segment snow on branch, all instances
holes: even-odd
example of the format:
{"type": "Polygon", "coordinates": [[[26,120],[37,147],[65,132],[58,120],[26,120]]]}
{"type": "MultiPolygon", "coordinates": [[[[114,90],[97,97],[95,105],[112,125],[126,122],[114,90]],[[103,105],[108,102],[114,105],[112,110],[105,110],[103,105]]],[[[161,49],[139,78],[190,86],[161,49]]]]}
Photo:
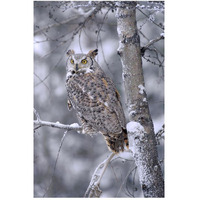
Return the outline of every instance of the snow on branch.
{"type": "Polygon", "coordinates": [[[113,157],[114,157],[115,153],[111,153],[113,154],[110,154],[108,158],[106,159],[101,163],[99,165],[96,169],[93,175],[89,185],[85,193],[84,197],[100,197],[100,196],[102,192],[100,189],[100,182],[109,163],[113,157]]]}
{"type": "Polygon", "coordinates": [[[34,120],[34,125],[38,125],[39,127],[36,127],[34,130],[38,129],[40,127],[45,126],[56,128],[68,130],[68,131],[70,130],[74,130],[78,131],[82,130],[82,127],[80,126],[76,123],[74,123],[70,125],[60,124],[62,123],[56,122],[57,123],[45,121],[39,120],[41,121],[34,120]]]}
{"type": "Polygon", "coordinates": [[[136,8],[145,9],[147,10],[160,11],[164,12],[165,7],[164,2],[165,1],[141,1],[137,2],[136,8]]]}
{"type": "Polygon", "coordinates": [[[141,124],[137,122],[132,121],[128,123],[127,123],[126,127],[128,132],[132,133],[143,132],[144,132],[144,128],[141,124]]]}
{"type": "Polygon", "coordinates": [[[134,157],[135,153],[136,146],[135,142],[138,138],[140,141],[143,136],[144,138],[144,131],[145,133],[144,127],[138,122],[132,121],[128,123],[127,123],[126,127],[129,134],[128,133],[129,144],[129,148],[132,152],[134,157]]]}
{"type": "Polygon", "coordinates": [[[34,124],[36,127],[35,126],[34,131],[39,128],[43,126],[45,126],[61,129],[68,130],[68,131],[72,130],[81,131],[82,129],[83,128],[76,123],[74,123],[70,125],[61,124],[60,122],[50,122],[41,120],[39,115],[37,111],[34,108],[34,112],[37,119],[35,121],[34,119],[34,124]]]}

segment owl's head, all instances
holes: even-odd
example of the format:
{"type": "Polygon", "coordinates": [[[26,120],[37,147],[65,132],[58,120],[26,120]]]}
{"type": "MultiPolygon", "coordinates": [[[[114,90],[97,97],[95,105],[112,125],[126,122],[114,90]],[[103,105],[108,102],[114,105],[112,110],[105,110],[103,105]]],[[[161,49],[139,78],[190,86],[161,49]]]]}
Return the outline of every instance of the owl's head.
{"type": "Polygon", "coordinates": [[[67,71],[73,71],[75,73],[79,72],[83,72],[85,71],[87,72],[93,69],[94,63],[95,62],[97,62],[94,59],[97,54],[98,54],[98,50],[96,49],[88,52],[88,54],[75,54],[74,50],[69,50],[67,53],[68,57],[67,62],[67,71]]]}

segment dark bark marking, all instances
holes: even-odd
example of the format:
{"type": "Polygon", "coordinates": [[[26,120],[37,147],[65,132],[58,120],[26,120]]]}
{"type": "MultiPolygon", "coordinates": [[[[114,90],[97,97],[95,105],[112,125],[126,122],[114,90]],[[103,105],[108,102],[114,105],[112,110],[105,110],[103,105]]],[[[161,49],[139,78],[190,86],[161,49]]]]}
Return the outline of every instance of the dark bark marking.
{"type": "Polygon", "coordinates": [[[135,32],[133,36],[129,37],[125,37],[127,36],[123,35],[123,39],[124,38],[121,42],[124,44],[138,44],[139,46],[140,42],[140,38],[137,32],[135,32]]]}

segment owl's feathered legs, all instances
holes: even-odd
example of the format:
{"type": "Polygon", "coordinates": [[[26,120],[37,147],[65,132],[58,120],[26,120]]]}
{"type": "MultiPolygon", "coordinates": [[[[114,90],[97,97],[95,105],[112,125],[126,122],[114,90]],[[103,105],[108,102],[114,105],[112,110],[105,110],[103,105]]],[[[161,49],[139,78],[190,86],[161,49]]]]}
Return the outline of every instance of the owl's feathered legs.
{"type": "Polygon", "coordinates": [[[126,129],[122,129],[122,133],[120,134],[108,134],[110,135],[103,133],[103,137],[104,136],[108,147],[112,152],[116,153],[123,152],[124,150],[124,143],[128,149],[129,147],[129,145],[127,135],[127,131],[126,129]]]}

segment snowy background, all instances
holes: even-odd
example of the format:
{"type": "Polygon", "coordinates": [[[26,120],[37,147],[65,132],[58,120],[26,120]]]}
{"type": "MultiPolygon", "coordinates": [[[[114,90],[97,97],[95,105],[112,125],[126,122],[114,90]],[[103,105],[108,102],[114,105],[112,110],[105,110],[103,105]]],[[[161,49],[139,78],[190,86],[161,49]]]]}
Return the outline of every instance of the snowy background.
{"type": "MultiPolygon", "coordinates": [[[[94,9],[87,1],[84,7],[79,7],[77,3],[69,7],[58,2],[34,2],[34,107],[39,114],[42,120],[67,124],[77,123],[78,122],[74,111],[68,111],[65,85],[66,51],[71,48],[78,53],[82,52],[87,53],[89,50],[98,48],[99,52],[96,58],[102,68],[112,79],[121,95],[123,107],[126,114],[126,107],[125,98],[121,73],[122,72],[120,59],[117,53],[118,44],[117,25],[114,10],[102,9],[94,18],[87,22],[81,30],[76,34],[74,32],[94,9]]],[[[110,153],[102,136],[98,135],[92,137],[80,134],[74,131],[70,131],[66,136],[60,151],[59,150],[64,131],[59,129],[43,127],[34,132],[34,197],[42,197],[47,190],[46,196],[53,197],[82,197],[86,191],[92,175],[95,169],[110,153]],[[52,178],[52,183],[50,187],[49,186],[52,178]],[[56,167],[54,172],[55,162],[56,167]]],[[[155,132],[159,131],[164,122],[164,43],[161,39],[151,49],[155,48],[159,54],[159,63],[154,51],[147,51],[143,60],[143,64],[145,83],[151,114],[154,124],[155,132]]],[[[107,170],[101,183],[101,188],[103,192],[102,196],[107,197],[118,197],[141,196],[141,191],[138,181],[138,177],[134,161],[130,159],[119,158],[111,162],[107,170]],[[131,184],[135,183],[135,189],[134,194],[131,188],[131,184]],[[127,182],[123,182],[127,177],[127,182]]],[[[163,33],[163,29],[157,25],[164,24],[164,12],[159,10],[145,9],[140,8],[141,12],[137,9],[137,19],[141,42],[141,47],[146,45],[149,41],[158,37],[163,33]]],[[[163,161],[164,155],[164,144],[162,139],[158,145],[159,159],[163,161]]]]}

